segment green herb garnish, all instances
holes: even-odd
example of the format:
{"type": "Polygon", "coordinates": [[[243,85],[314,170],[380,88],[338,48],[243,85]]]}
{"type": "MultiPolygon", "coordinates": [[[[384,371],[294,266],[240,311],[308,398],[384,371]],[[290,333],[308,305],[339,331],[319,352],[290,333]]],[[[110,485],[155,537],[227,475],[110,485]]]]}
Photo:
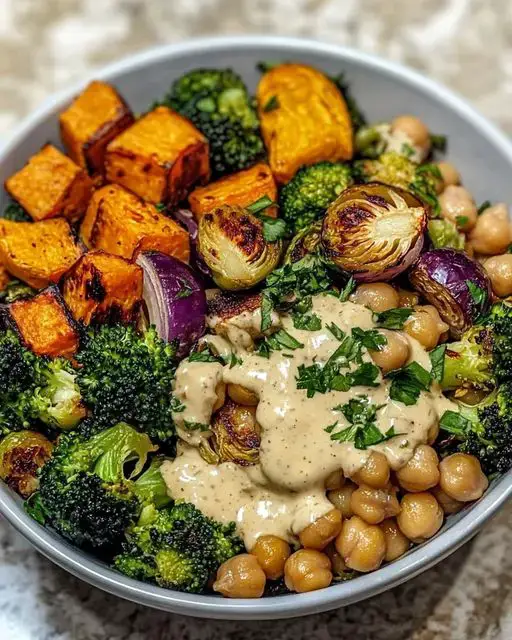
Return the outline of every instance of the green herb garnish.
{"type": "Polygon", "coordinates": [[[278,99],[276,95],[272,95],[269,99],[265,105],[264,104],[263,111],[266,112],[270,112],[275,110],[279,108],[280,104],[278,99]]]}
{"type": "Polygon", "coordinates": [[[491,203],[489,200],[485,200],[480,206],[477,211],[477,214],[480,215],[488,208],[493,205],[491,203]]]}
{"type": "Polygon", "coordinates": [[[338,296],[339,300],[343,302],[347,301],[349,297],[352,293],[356,287],[356,283],[355,279],[351,276],[345,285],[341,290],[338,296]]]}
{"type": "Polygon", "coordinates": [[[403,368],[389,372],[386,377],[392,380],[389,393],[391,399],[399,401],[408,406],[414,405],[417,401],[421,391],[429,391],[432,381],[432,376],[426,369],[416,362],[411,362],[403,368]]]}
{"type": "Polygon", "coordinates": [[[272,351],[280,351],[284,349],[295,350],[304,347],[304,344],[295,339],[293,336],[283,329],[280,330],[263,340],[258,347],[257,354],[267,359],[272,351]]]}
{"type": "Polygon", "coordinates": [[[395,308],[382,312],[374,313],[373,318],[376,324],[383,328],[392,329],[403,329],[404,324],[413,312],[413,310],[409,308],[395,308]]]}
{"type": "Polygon", "coordinates": [[[356,448],[362,450],[387,440],[397,435],[392,426],[386,433],[382,433],[378,428],[376,424],[377,411],[385,405],[376,405],[371,403],[367,396],[363,395],[356,398],[354,398],[345,404],[333,408],[336,410],[341,411],[351,426],[337,431],[338,422],[326,427],[325,431],[330,434],[331,440],[339,442],[346,442],[353,441],[356,448]]]}
{"type": "Polygon", "coordinates": [[[431,363],[432,367],[430,372],[433,379],[439,382],[442,380],[444,373],[444,362],[446,349],[446,345],[442,344],[430,351],[429,356],[431,363]]]}
{"type": "Polygon", "coordinates": [[[440,429],[456,435],[463,435],[471,426],[471,421],[464,417],[458,412],[447,410],[443,414],[439,422],[440,429]]]}
{"type": "Polygon", "coordinates": [[[373,351],[378,351],[387,344],[387,340],[385,336],[377,330],[373,329],[369,330],[365,330],[356,327],[352,329],[352,335],[355,339],[359,340],[366,349],[373,351]]]}

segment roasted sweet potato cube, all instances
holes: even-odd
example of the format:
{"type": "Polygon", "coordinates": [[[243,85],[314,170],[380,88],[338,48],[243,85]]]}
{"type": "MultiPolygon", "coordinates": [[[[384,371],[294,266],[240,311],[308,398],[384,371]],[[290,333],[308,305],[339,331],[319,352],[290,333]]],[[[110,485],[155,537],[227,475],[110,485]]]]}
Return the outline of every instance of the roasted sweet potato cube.
{"type": "Polygon", "coordinates": [[[17,222],[0,219],[0,261],[12,275],[35,288],[41,288],[51,283],[56,283],[60,278],[78,259],[83,252],[83,247],[78,241],[68,221],[62,218],[36,222],[17,222]]]}
{"type": "Polygon", "coordinates": [[[210,177],[209,150],[206,138],[185,118],[166,107],[158,107],[140,119],[109,143],[105,156],[105,166],[106,176],[109,181],[123,185],[146,200],[153,203],[167,202],[174,205],[184,198],[196,183],[205,183],[210,177]]]}
{"type": "Polygon", "coordinates": [[[15,324],[24,343],[36,354],[54,357],[58,356],[71,357],[78,347],[79,337],[76,325],[56,286],[51,286],[30,299],[19,300],[9,305],[10,315],[15,324]]]}
{"type": "Polygon", "coordinates": [[[106,147],[110,141],[133,123],[134,119],[132,112],[121,96],[117,92],[115,88],[105,82],[93,81],[84,90],[60,116],[59,120],[62,140],[71,158],[79,165],[87,169],[92,173],[102,173],[104,168],[104,156],[106,147]]]}
{"type": "Polygon", "coordinates": [[[353,153],[352,124],[345,100],[336,86],[326,75],[311,67],[302,64],[284,63],[273,68],[262,76],[257,91],[257,100],[263,138],[269,155],[269,164],[278,183],[287,183],[301,166],[323,161],[350,160],[353,153]]]}
{"type": "Polygon", "coordinates": [[[175,221],[158,212],[155,206],[144,201],[139,197],[116,184],[104,186],[94,193],[81,226],[81,237],[88,247],[98,249],[130,259],[134,257],[139,250],[157,250],[173,256],[187,263],[190,255],[190,246],[188,233],[175,221]]]}
{"type": "Polygon", "coordinates": [[[19,171],[5,181],[5,187],[8,192],[25,210],[36,221],[62,216],[72,221],[78,220],[84,213],[92,193],[92,182],[86,171],[52,145],[47,144],[38,153],[31,157],[26,165],[19,171]]]}
{"type": "Polygon", "coordinates": [[[102,251],[94,251],[83,255],[64,278],[62,290],[65,301],[75,319],[88,325],[92,322],[116,321],[128,323],[135,319],[142,299],[143,273],[141,267],[126,259],[118,256],[108,254],[102,251]]]}
{"type": "MultiPolygon", "coordinates": [[[[270,167],[262,162],[248,169],[222,178],[205,186],[197,187],[189,196],[189,205],[197,220],[204,214],[225,204],[234,205],[245,207],[265,196],[274,202],[277,201],[277,188],[270,167]]],[[[275,207],[269,207],[264,214],[276,217],[277,212],[275,207]]]]}

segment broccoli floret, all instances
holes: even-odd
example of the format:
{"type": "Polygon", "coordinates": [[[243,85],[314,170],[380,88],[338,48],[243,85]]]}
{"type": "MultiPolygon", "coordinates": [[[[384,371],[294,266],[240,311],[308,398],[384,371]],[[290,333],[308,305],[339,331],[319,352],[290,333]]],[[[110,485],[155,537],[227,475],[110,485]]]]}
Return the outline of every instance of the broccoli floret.
{"type": "Polygon", "coordinates": [[[417,164],[405,156],[393,151],[383,153],[374,159],[357,160],[354,164],[354,174],[361,182],[380,182],[407,190],[414,194],[431,207],[436,214],[439,210],[439,204],[437,196],[437,190],[442,181],[442,177],[437,166],[432,164],[417,164]]]}
{"type": "Polygon", "coordinates": [[[325,161],[301,168],[288,184],[283,187],[280,197],[280,207],[281,215],[295,232],[309,225],[323,215],[328,207],[342,191],[352,184],[351,168],[345,164],[325,161]]]}
{"type": "Polygon", "coordinates": [[[7,283],[5,287],[0,293],[0,301],[8,304],[19,299],[32,297],[38,292],[28,285],[16,279],[12,279],[7,283]]]}
{"type": "Polygon", "coordinates": [[[454,389],[460,387],[467,387],[481,389],[491,389],[495,386],[512,380],[512,306],[505,303],[498,303],[493,306],[482,326],[475,326],[469,329],[459,341],[447,344],[444,361],[444,370],[441,386],[445,389],[454,389]]]}
{"type": "Polygon", "coordinates": [[[210,577],[222,562],[243,550],[243,542],[235,535],[234,524],[222,525],[205,516],[190,503],[176,503],[176,505],[159,510],[146,510],[140,522],[129,530],[125,547],[122,553],[114,559],[114,567],[133,578],[146,580],[162,586],[188,592],[200,592],[204,590],[210,577]]]}
{"type": "Polygon", "coordinates": [[[85,414],[85,410],[81,403],[80,392],[75,380],[76,373],[69,361],[59,358],[53,360],[43,357],[39,357],[23,346],[18,336],[11,329],[0,333],[0,377],[2,384],[0,391],[0,430],[2,434],[31,427],[41,422],[49,426],[64,429],[73,428],[85,414]]]}
{"type": "Polygon", "coordinates": [[[428,234],[434,248],[452,248],[460,250],[463,250],[465,245],[465,237],[463,233],[459,232],[455,224],[448,220],[442,219],[433,219],[428,222],[428,234]]]}
{"type": "MultiPolygon", "coordinates": [[[[145,501],[152,495],[144,490],[140,499],[137,490],[137,478],[145,465],[148,454],[156,449],[149,438],[123,422],[86,440],[76,432],[62,434],[51,458],[41,470],[37,507],[39,516],[43,515],[45,523],[80,547],[91,549],[107,555],[118,551],[126,528],[138,518],[145,501]],[[134,469],[127,477],[127,464],[134,469]]],[[[163,488],[154,492],[161,494],[163,488]]]]}
{"type": "Polygon", "coordinates": [[[30,217],[20,204],[14,202],[10,202],[4,209],[0,216],[2,218],[18,222],[29,222],[33,220],[30,217]]]}
{"type": "Polygon", "coordinates": [[[88,329],[81,347],[75,358],[80,366],[77,375],[77,381],[84,403],[91,411],[94,424],[99,428],[108,427],[123,419],[144,431],[154,440],[171,445],[174,440],[175,432],[172,416],[174,403],[171,390],[176,364],[176,347],[161,340],[152,326],[140,335],[133,327],[117,325],[111,326],[104,325],[88,329]]]}
{"type": "Polygon", "coordinates": [[[474,455],[480,460],[483,471],[488,475],[505,473],[512,465],[512,383],[508,382],[503,384],[480,403],[474,406],[469,406],[459,402],[459,412],[447,412],[441,419],[441,428],[451,435],[442,444],[445,453],[460,451],[474,455]]]}
{"type": "Polygon", "coordinates": [[[163,102],[190,120],[209,140],[212,172],[215,177],[241,170],[256,162],[264,153],[264,147],[259,131],[259,123],[255,109],[246,87],[240,77],[230,69],[219,70],[215,69],[198,69],[181,76],[172,86],[170,91],[163,102]]]}

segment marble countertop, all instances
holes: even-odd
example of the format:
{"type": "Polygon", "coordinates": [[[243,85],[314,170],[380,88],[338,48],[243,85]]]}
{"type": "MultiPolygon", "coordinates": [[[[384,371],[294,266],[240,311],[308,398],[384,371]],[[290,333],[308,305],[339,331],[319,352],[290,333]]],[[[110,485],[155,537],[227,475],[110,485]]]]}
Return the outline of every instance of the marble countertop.
{"type": "MultiPolygon", "coordinates": [[[[143,48],[205,34],[239,33],[272,33],[309,37],[356,47],[411,65],[467,96],[483,112],[512,134],[512,13],[510,0],[241,0],[11,0],[0,0],[0,138],[7,137],[15,124],[50,93],[117,58],[143,48]]],[[[285,640],[373,639],[386,640],[507,640],[512,638],[512,505],[508,506],[470,543],[435,568],[400,587],[368,601],[338,611],[290,621],[274,622],[206,622],[146,609],[105,594],[70,576],[39,555],[0,518],[0,638],[6,640],[203,640],[217,638],[255,640],[263,636],[285,640]]]]}

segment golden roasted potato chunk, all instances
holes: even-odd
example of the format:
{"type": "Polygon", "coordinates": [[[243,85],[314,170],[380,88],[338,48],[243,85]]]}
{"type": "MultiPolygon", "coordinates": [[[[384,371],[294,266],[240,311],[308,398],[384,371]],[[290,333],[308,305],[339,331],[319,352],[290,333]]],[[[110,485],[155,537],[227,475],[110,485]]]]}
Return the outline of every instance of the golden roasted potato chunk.
{"type": "Polygon", "coordinates": [[[205,183],[209,178],[210,172],[208,143],[205,137],[185,118],[166,107],[161,106],[143,116],[108,144],[105,156],[105,171],[108,180],[126,187],[146,200],[153,203],[167,202],[171,204],[176,204],[186,197],[191,188],[197,183],[205,183]]]}
{"type": "Polygon", "coordinates": [[[114,87],[102,81],[93,81],[84,90],[59,117],[61,138],[71,158],[79,165],[94,173],[102,173],[104,168],[104,156],[106,147],[110,141],[133,123],[134,118],[130,109],[114,87]]]}
{"type": "MultiPolygon", "coordinates": [[[[189,196],[189,205],[197,220],[204,214],[225,204],[246,207],[265,196],[274,202],[277,202],[277,187],[269,166],[262,162],[248,169],[222,178],[205,186],[197,187],[189,196]]],[[[265,214],[273,217],[277,215],[276,207],[270,207],[265,210],[265,214]]]]}
{"type": "Polygon", "coordinates": [[[9,177],[5,183],[6,190],[27,212],[36,221],[62,216],[72,221],[79,219],[84,213],[92,193],[92,182],[86,171],[52,145],[47,144],[36,154],[30,158],[28,162],[21,170],[9,177]]]}
{"type": "Polygon", "coordinates": [[[308,165],[321,161],[340,161],[352,159],[353,151],[353,136],[351,120],[344,98],[333,82],[320,72],[308,66],[300,64],[285,63],[277,66],[264,74],[260,81],[257,91],[258,108],[263,138],[269,155],[269,163],[275,178],[280,183],[287,183],[302,165],[308,165]]]}
{"type": "Polygon", "coordinates": [[[63,297],[75,320],[80,321],[87,325],[94,321],[103,322],[107,320],[116,321],[127,323],[134,320],[139,309],[142,298],[143,272],[141,267],[122,257],[108,254],[102,251],[94,251],[83,255],[73,267],[65,276],[62,287],[63,297]]]}
{"type": "Polygon", "coordinates": [[[33,297],[14,302],[9,306],[10,314],[24,343],[36,354],[54,357],[60,356],[71,357],[77,349],[79,338],[77,329],[69,311],[66,306],[56,286],[51,286],[33,297]]]}
{"type": "Polygon", "coordinates": [[[58,282],[60,278],[78,259],[83,252],[83,248],[77,239],[68,221],[61,218],[36,222],[18,222],[0,219],[0,261],[10,274],[36,288],[41,288],[49,284],[58,282]]]}
{"type": "Polygon", "coordinates": [[[190,245],[188,233],[175,221],[158,212],[155,206],[142,200],[142,199],[118,185],[105,185],[94,193],[81,226],[81,237],[88,247],[98,249],[130,259],[136,256],[140,250],[156,250],[175,257],[187,263],[190,255],[190,245]]]}

